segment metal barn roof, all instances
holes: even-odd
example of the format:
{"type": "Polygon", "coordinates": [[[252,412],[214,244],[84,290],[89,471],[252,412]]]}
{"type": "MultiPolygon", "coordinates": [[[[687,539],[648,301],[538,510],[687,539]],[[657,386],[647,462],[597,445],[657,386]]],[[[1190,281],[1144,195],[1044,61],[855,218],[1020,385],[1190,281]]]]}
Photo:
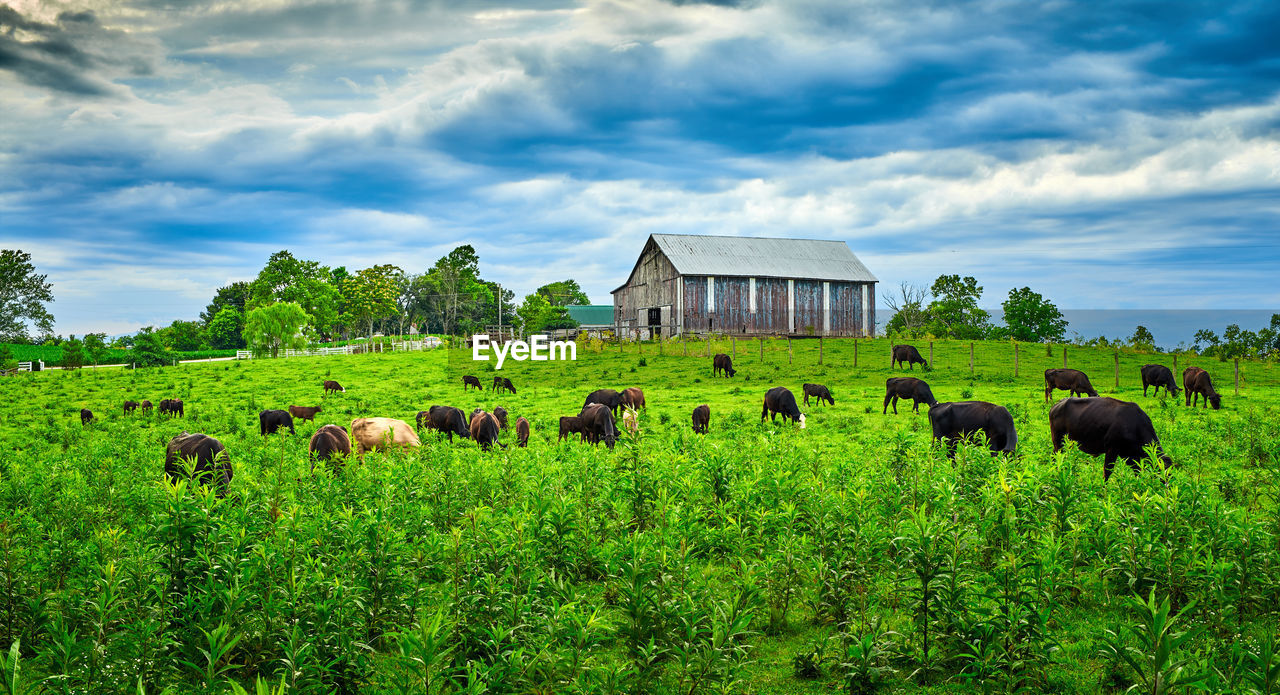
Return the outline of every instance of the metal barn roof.
{"type": "Polygon", "coordinates": [[[653,234],[652,238],[681,275],[746,276],[792,278],[855,282],[878,282],[877,278],[856,257],[844,241],[693,235],[653,234]]]}

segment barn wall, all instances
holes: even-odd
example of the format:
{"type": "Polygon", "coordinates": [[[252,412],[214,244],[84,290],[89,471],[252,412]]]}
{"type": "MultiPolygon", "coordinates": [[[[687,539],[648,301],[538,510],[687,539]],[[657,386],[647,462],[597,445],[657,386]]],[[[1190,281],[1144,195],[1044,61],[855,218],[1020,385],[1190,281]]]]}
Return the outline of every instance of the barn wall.
{"type": "Polygon", "coordinates": [[[767,333],[788,333],[789,327],[788,286],[786,279],[768,278],[758,278],[756,282],[757,290],[757,311],[752,325],[754,332],[767,333]]]}
{"type": "Polygon", "coordinates": [[[830,334],[840,336],[853,336],[862,335],[862,304],[863,283],[841,282],[831,282],[831,327],[830,334]]]}
{"type": "Polygon", "coordinates": [[[794,284],[795,300],[795,333],[802,335],[820,335],[823,330],[823,298],[822,281],[800,280],[795,280],[794,284]]]}
{"type": "Polygon", "coordinates": [[[674,267],[654,243],[650,242],[646,247],[628,283],[614,292],[615,322],[627,326],[638,327],[642,320],[638,318],[640,310],[656,307],[663,309],[664,321],[676,312],[678,276],[674,267]]]}
{"type": "Polygon", "coordinates": [[[750,279],[743,277],[718,277],[714,279],[714,296],[715,304],[713,318],[713,329],[731,333],[740,333],[748,331],[753,319],[750,310],[750,279]]]}

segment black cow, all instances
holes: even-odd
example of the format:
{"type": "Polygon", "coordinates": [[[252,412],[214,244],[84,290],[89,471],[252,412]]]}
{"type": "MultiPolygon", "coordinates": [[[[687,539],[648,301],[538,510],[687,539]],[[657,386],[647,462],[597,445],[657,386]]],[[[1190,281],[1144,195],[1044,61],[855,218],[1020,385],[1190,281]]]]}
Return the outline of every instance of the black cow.
{"type": "Polygon", "coordinates": [[[527,447],[528,441],[530,434],[530,422],[523,416],[517,419],[515,427],[517,435],[517,447],[527,447]]]}
{"type": "Polygon", "coordinates": [[[1044,371],[1045,383],[1045,402],[1049,401],[1052,391],[1056,389],[1069,391],[1073,397],[1084,394],[1093,397],[1098,397],[1098,393],[1092,386],[1085,372],[1073,369],[1048,369],[1044,371]]]}
{"type": "Polygon", "coordinates": [[[82,425],[88,425],[94,418],[93,414],[90,410],[86,409],[80,409],[80,417],[82,425]]]}
{"type": "Polygon", "coordinates": [[[183,401],[175,399],[164,399],[159,402],[158,412],[162,415],[168,414],[180,417],[185,417],[183,401]]]}
{"type": "Polygon", "coordinates": [[[1179,389],[1168,366],[1149,364],[1141,367],[1141,376],[1144,389],[1144,395],[1146,397],[1149,385],[1155,387],[1154,395],[1158,395],[1159,388],[1164,387],[1168,395],[1177,396],[1179,389]]]}
{"type": "Polygon", "coordinates": [[[232,466],[224,446],[219,440],[201,433],[189,433],[185,431],[171,439],[166,448],[165,472],[170,481],[175,483],[187,476],[189,471],[199,485],[216,485],[219,497],[225,496],[233,474],[232,466]]]}
{"type": "Polygon", "coordinates": [[[710,410],[708,405],[704,404],[696,407],[692,413],[692,419],[693,429],[695,433],[705,434],[709,429],[710,410]]]}
{"type": "Polygon", "coordinates": [[[581,434],[583,432],[581,419],[576,416],[562,416],[559,420],[559,441],[573,433],[577,433],[581,434]]]}
{"type": "Polygon", "coordinates": [[[329,380],[323,381],[323,388],[326,394],[326,395],[331,392],[345,392],[345,388],[340,385],[337,381],[329,380]]]}
{"type": "Polygon", "coordinates": [[[470,423],[470,438],[475,440],[482,450],[487,451],[491,449],[493,445],[498,443],[500,427],[497,419],[491,414],[481,410],[473,414],[470,423]]]}
{"type": "Polygon", "coordinates": [[[772,423],[778,413],[783,414],[784,420],[789,419],[798,424],[801,428],[805,428],[805,416],[800,412],[792,393],[784,387],[774,387],[767,392],[764,398],[761,421],[763,423],[767,415],[772,423]]]}
{"type": "Polygon", "coordinates": [[[1192,366],[1184,370],[1183,381],[1185,392],[1186,405],[1194,407],[1199,401],[1200,396],[1204,395],[1206,407],[1212,406],[1217,411],[1221,406],[1221,397],[1213,387],[1210,376],[1204,369],[1192,366]]]}
{"type": "Polygon", "coordinates": [[[635,409],[647,409],[644,393],[641,388],[633,387],[629,387],[622,391],[620,397],[620,404],[623,408],[628,407],[635,409]]]}
{"type": "Polygon", "coordinates": [[[992,403],[979,401],[939,403],[930,407],[928,412],[934,439],[945,441],[949,458],[954,458],[958,441],[979,432],[985,433],[993,457],[1002,452],[1013,454],[1016,450],[1017,436],[1012,416],[1006,408],[992,403]]]}
{"type": "Polygon", "coordinates": [[[582,440],[597,444],[603,440],[609,449],[613,449],[617,436],[617,431],[612,411],[605,403],[588,403],[577,416],[582,426],[582,440]]]}
{"type": "Polygon", "coordinates": [[[494,376],[493,380],[492,391],[497,392],[502,390],[506,390],[515,395],[516,390],[510,379],[499,376],[494,376]]]}
{"type": "Polygon", "coordinates": [[[464,375],[462,379],[464,386],[464,393],[469,386],[473,387],[478,390],[483,390],[482,385],[477,377],[472,375],[464,375]]]}
{"type": "Polygon", "coordinates": [[[469,438],[470,434],[467,416],[461,409],[455,407],[440,405],[432,405],[429,410],[417,413],[416,423],[419,428],[426,427],[446,434],[451,443],[455,434],[463,438],[469,438]]]}
{"type": "Polygon", "coordinates": [[[260,435],[266,436],[284,428],[288,428],[291,433],[296,433],[292,418],[288,412],[283,410],[264,410],[259,414],[260,424],[260,435]]]}
{"type": "Polygon", "coordinates": [[[153,406],[152,402],[149,400],[143,400],[139,407],[143,410],[148,411],[152,410],[153,406]]]}
{"type": "Polygon", "coordinates": [[[129,400],[124,402],[123,409],[125,413],[131,413],[135,411],[139,406],[138,402],[129,400]]]}
{"type": "Polygon", "coordinates": [[[720,353],[713,356],[713,376],[716,376],[719,372],[723,372],[726,377],[732,377],[737,374],[732,365],[732,360],[728,354],[720,353]]]}
{"type": "Polygon", "coordinates": [[[803,400],[805,405],[808,406],[810,397],[816,398],[818,402],[826,402],[832,405],[836,404],[828,388],[823,385],[806,383],[802,385],[804,394],[803,400]]]}
{"type": "Polygon", "coordinates": [[[345,428],[337,425],[329,424],[318,428],[309,440],[308,448],[310,454],[312,471],[314,471],[316,461],[328,461],[331,469],[336,471],[341,469],[343,463],[342,459],[351,455],[352,450],[349,436],[345,428]]]}
{"type": "Polygon", "coordinates": [[[1115,460],[1122,459],[1137,473],[1140,469],[1139,462],[1145,458],[1144,446],[1154,444],[1157,455],[1166,469],[1172,465],[1172,461],[1162,450],[1150,418],[1137,404],[1107,397],[1073,398],[1063,399],[1051,407],[1049,415],[1052,442],[1055,452],[1061,451],[1065,437],[1075,441],[1081,451],[1091,456],[1104,455],[1104,481],[1110,478],[1115,460]]]}
{"type": "Polygon", "coordinates": [[[322,406],[308,407],[289,405],[288,410],[289,414],[293,417],[301,420],[314,421],[314,416],[322,411],[322,406]]]}
{"type": "Polygon", "coordinates": [[[508,411],[501,406],[496,406],[492,414],[498,422],[501,430],[504,430],[508,428],[508,411]]]}
{"type": "Polygon", "coordinates": [[[908,364],[909,369],[914,370],[914,364],[918,363],[924,366],[928,366],[927,362],[915,347],[910,345],[896,345],[892,347],[891,356],[891,368],[899,366],[903,363],[908,364]]]}
{"type": "Polygon", "coordinates": [[[899,399],[911,399],[913,403],[913,412],[918,413],[919,404],[923,403],[931,407],[939,402],[933,395],[927,383],[922,380],[911,377],[894,377],[886,380],[886,392],[882,414],[886,414],[891,403],[897,415],[896,405],[899,399]]]}
{"type": "Polygon", "coordinates": [[[621,407],[621,395],[618,391],[611,389],[599,389],[587,396],[583,407],[593,404],[600,404],[606,406],[613,414],[616,417],[621,407]]]}

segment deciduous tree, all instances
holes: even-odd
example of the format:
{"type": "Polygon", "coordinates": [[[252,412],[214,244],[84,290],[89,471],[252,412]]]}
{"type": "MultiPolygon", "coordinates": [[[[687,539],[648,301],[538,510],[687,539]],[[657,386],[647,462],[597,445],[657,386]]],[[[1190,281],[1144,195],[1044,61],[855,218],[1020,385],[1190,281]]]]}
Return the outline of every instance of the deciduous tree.
{"type": "Polygon", "coordinates": [[[246,317],[243,332],[244,339],[256,355],[270,354],[273,358],[278,356],[281,349],[299,349],[307,347],[307,341],[303,334],[309,317],[305,310],[298,304],[293,302],[279,302],[251,309],[246,317]]]}
{"type": "Polygon", "coordinates": [[[52,285],[46,281],[46,275],[36,273],[29,254],[20,250],[0,250],[0,341],[19,342],[28,340],[27,323],[31,323],[43,335],[52,334],[53,316],[44,305],[53,301],[52,285]]]}
{"type": "Polygon", "coordinates": [[[241,349],[245,344],[242,334],[244,323],[244,315],[233,306],[227,305],[222,308],[208,325],[206,332],[210,346],[216,349],[241,349]]]}
{"type": "Polygon", "coordinates": [[[362,269],[343,283],[342,293],[347,313],[353,323],[363,324],[367,328],[366,335],[372,336],[374,322],[395,315],[397,310],[397,276],[403,273],[397,266],[387,264],[362,269]]]}
{"type": "Polygon", "coordinates": [[[1009,337],[1019,341],[1032,342],[1061,342],[1064,338],[1068,323],[1056,306],[1028,287],[1011,289],[1007,300],[1002,303],[1003,317],[1009,337]]]}
{"type": "Polygon", "coordinates": [[[930,291],[934,298],[929,306],[930,330],[934,335],[960,339],[984,339],[989,331],[989,313],[978,306],[983,289],[972,276],[944,275],[935,279],[930,291]]]}

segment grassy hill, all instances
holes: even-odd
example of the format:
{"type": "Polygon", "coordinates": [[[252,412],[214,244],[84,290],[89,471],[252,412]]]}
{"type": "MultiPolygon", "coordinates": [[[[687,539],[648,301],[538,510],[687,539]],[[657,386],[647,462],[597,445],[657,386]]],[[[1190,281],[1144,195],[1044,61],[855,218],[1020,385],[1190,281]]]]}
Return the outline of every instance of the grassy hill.
{"type": "MultiPolygon", "coordinates": [[[[506,362],[517,395],[462,392],[461,374],[493,375],[463,350],[200,364],[124,372],[47,372],[0,380],[0,506],[0,641],[20,640],[24,681],[59,675],[70,691],[108,682],[148,691],[217,692],[261,678],[300,692],[440,692],[483,683],[492,692],[755,692],[760,693],[1037,691],[1075,693],[1120,691],[1141,677],[1104,651],[1108,629],[1116,646],[1144,649],[1134,594],[1169,599],[1190,639],[1175,652],[1216,691],[1244,692],[1261,639],[1277,633],[1276,588],[1280,586],[1280,428],[1276,421],[1280,376],[1270,364],[1243,364],[1237,397],[1231,364],[1179,356],[1209,370],[1223,396],[1223,410],[1187,409],[1178,399],[1142,397],[1138,367],[1170,356],[1121,355],[1118,389],[1113,352],[1068,348],[1068,365],[1086,370],[1100,392],[1142,404],[1177,468],[1102,480],[1101,463],[1074,450],[1052,455],[1041,371],[1062,365],[1061,347],[1020,346],[1016,378],[1010,343],[977,343],[972,377],[968,343],[937,342],[928,380],[939,400],[986,399],[1010,408],[1020,435],[1016,458],[995,458],[965,446],[953,465],[932,442],[925,412],[881,415],[888,341],[851,341],[815,341],[773,341],[737,341],[736,378],[712,378],[704,344],[673,344],[583,349],[575,362],[506,362]],[[501,405],[534,425],[530,448],[481,453],[471,442],[445,443],[428,433],[413,453],[372,454],[339,476],[311,474],[305,439],[316,427],[371,414],[405,419],[437,402],[470,409],[501,405]],[[591,389],[643,387],[649,404],[639,435],[613,450],[555,440],[558,416],[576,413],[591,389]],[[181,430],[206,432],[224,441],[236,467],[231,494],[224,500],[161,484],[164,443],[181,430]],[[759,423],[761,396],[770,386],[785,385],[799,396],[805,381],[829,385],[837,405],[806,407],[807,429],[759,423]],[[257,411],[291,405],[324,405],[315,423],[299,423],[297,436],[258,437],[257,411]],[[123,400],[184,399],[185,420],[120,412],[123,400]],[[701,402],[713,410],[710,435],[690,434],[689,411],[701,402]],[[348,392],[322,396],[323,379],[340,380],[348,392]],[[82,406],[98,414],[95,425],[79,426],[82,406]]],[[[728,340],[711,345],[711,352],[733,351],[728,340]]]]}

